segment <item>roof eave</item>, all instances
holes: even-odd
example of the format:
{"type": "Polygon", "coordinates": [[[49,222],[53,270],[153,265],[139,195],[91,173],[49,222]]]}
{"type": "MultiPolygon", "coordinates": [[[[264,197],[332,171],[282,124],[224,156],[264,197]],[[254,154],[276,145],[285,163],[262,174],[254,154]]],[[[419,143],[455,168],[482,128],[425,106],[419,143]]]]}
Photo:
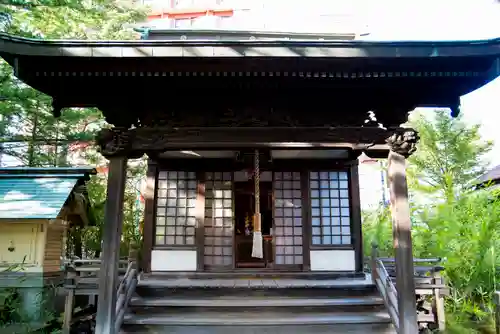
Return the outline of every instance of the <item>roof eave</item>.
{"type": "Polygon", "coordinates": [[[18,37],[6,34],[0,34],[0,54],[18,56],[54,56],[77,57],[130,57],[134,58],[153,57],[184,57],[188,56],[217,57],[295,57],[350,58],[428,58],[482,56],[500,56],[500,38],[484,40],[466,41],[400,41],[396,42],[352,40],[279,40],[275,39],[265,40],[219,40],[215,39],[211,40],[152,40],[110,41],[52,40],[40,40],[18,37]],[[161,48],[162,52],[154,52],[155,48],[161,48]],[[215,52],[206,52],[211,46],[215,52]],[[194,48],[200,48],[200,53],[195,52],[194,48]],[[273,52],[262,53],[266,49],[273,52]],[[259,52],[251,51],[257,47],[259,52]],[[242,52],[237,52],[240,46],[242,52]]]}

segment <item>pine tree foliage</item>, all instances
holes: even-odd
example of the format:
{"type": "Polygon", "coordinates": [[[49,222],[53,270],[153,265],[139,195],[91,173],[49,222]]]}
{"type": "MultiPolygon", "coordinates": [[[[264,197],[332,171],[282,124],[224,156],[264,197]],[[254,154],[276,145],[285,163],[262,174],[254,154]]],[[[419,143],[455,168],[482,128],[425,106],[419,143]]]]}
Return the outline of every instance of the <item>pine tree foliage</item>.
{"type": "MultiPolygon", "coordinates": [[[[27,166],[67,166],[75,164],[97,166],[106,166],[106,161],[99,155],[93,142],[96,132],[106,124],[100,111],[95,108],[67,108],[58,119],[52,115],[51,98],[29,87],[15,77],[10,66],[0,58],[0,149],[3,164],[27,166]]],[[[38,39],[118,40],[138,38],[138,34],[133,31],[132,25],[145,19],[147,13],[145,9],[132,0],[2,0],[0,4],[0,32],[24,37],[38,39]]],[[[106,197],[106,174],[101,174],[91,179],[88,185],[88,191],[93,209],[91,214],[97,226],[81,230],[75,230],[70,233],[73,251],[78,255],[98,255],[100,250],[101,228],[104,218],[104,208],[106,197]]],[[[126,192],[124,236],[126,240],[137,242],[138,234],[137,228],[142,212],[137,202],[138,194],[138,181],[145,175],[145,161],[138,161],[131,164],[126,192]]]]}
{"type": "Polygon", "coordinates": [[[420,138],[416,152],[409,159],[409,171],[410,181],[414,190],[429,195],[436,195],[451,201],[461,192],[469,188],[479,176],[485,173],[488,163],[485,156],[492,150],[492,142],[481,139],[479,131],[479,125],[469,125],[460,117],[452,118],[447,110],[438,110],[430,115],[419,112],[415,112],[410,119],[409,124],[419,132],[420,138]]]}
{"type": "Polygon", "coordinates": [[[128,39],[137,37],[136,33],[131,29],[131,25],[145,18],[146,9],[139,6],[135,1],[127,0],[114,1],[110,0],[41,0],[37,1],[7,0],[0,5],[0,12],[4,13],[4,20],[5,32],[21,36],[48,39],[60,38],[71,39],[128,39]]]}

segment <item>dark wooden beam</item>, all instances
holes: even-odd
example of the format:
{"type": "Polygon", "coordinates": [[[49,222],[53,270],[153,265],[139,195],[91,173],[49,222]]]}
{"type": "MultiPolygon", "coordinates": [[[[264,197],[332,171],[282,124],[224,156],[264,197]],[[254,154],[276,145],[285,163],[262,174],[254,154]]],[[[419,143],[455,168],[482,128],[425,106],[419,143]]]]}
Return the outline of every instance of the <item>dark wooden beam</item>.
{"type": "Polygon", "coordinates": [[[97,142],[105,156],[112,156],[118,154],[127,154],[131,157],[138,157],[145,153],[152,154],[169,150],[212,149],[258,148],[291,149],[346,149],[350,151],[361,151],[366,150],[376,145],[383,145],[387,137],[395,131],[372,127],[221,127],[186,128],[155,127],[140,127],[131,129],[115,128],[102,130],[98,137],[97,142]]]}
{"type": "MultiPolygon", "coordinates": [[[[158,166],[162,170],[174,170],[172,171],[186,170],[198,172],[231,172],[244,170],[252,167],[252,165],[244,162],[236,161],[233,159],[210,159],[205,158],[201,159],[157,159],[158,166]]],[[[323,170],[333,170],[344,171],[350,167],[354,160],[346,159],[333,160],[331,159],[276,159],[260,168],[263,170],[282,171],[290,172],[292,171],[299,172],[310,169],[323,170]]]]}

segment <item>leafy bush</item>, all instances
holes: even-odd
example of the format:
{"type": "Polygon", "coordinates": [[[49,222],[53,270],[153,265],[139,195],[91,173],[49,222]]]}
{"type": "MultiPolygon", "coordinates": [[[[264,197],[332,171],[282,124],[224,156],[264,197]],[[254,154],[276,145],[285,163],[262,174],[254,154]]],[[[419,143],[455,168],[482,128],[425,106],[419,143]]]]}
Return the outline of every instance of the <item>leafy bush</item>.
{"type": "MultiPolygon", "coordinates": [[[[0,288],[0,329],[3,328],[12,331],[12,326],[13,326],[24,331],[31,332],[32,330],[31,326],[33,321],[38,323],[41,319],[46,323],[55,321],[54,315],[51,311],[51,306],[57,287],[51,286],[46,286],[43,290],[39,292],[37,306],[40,311],[39,314],[29,314],[25,311],[21,294],[23,288],[16,287],[0,288]]],[[[1,272],[3,274],[16,273],[20,273],[24,271],[24,259],[22,263],[11,265],[1,272]]],[[[18,278],[20,283],[26,279],[26,276],[22,275],[18,278]]]]}
{"type": "MultiPolygon", "coordinates": [[[[444,274],[451,289],[451,294],[447,301],[447,310],[450,327],[461,326],[467,327],[469,332],[476,330],[484,333],[491,329],[493,307],[492,298],[494,290],[499,288],[500,276],[500,235],[500,198],[486,191],[463,195],[452,203],[445,203],[425,208],[413,208],[413,225],[412,229],[414,257],[442,257],[445,269],[444,274]]],[[[373,242],[378,244],[382,256],[393,256],[391,219],[389,208],[381,208],[375,212],[365,213],[363,226],[365,250],[367,256],[373,242]]]]}

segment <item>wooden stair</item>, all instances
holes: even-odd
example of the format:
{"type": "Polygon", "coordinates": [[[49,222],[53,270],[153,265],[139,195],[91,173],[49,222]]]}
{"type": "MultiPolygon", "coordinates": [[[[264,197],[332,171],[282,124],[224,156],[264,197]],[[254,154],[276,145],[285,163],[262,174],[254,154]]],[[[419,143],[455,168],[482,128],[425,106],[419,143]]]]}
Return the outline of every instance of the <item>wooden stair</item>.
{"type": "Polygon", "coordinates": [[[140,282],[130,304],[121,333],[164,333],[195,334],[236,333],[240,334],[255,333],[285,333],[289,334],[314,333],[379,333],[390,334],[395,333],[388,314],[378,293],[372,283],[364,279],[324,280],[263,279],[247,280],[240,279],[232,280],[225,279],[199,280],[146,280],[140,282]]]}

